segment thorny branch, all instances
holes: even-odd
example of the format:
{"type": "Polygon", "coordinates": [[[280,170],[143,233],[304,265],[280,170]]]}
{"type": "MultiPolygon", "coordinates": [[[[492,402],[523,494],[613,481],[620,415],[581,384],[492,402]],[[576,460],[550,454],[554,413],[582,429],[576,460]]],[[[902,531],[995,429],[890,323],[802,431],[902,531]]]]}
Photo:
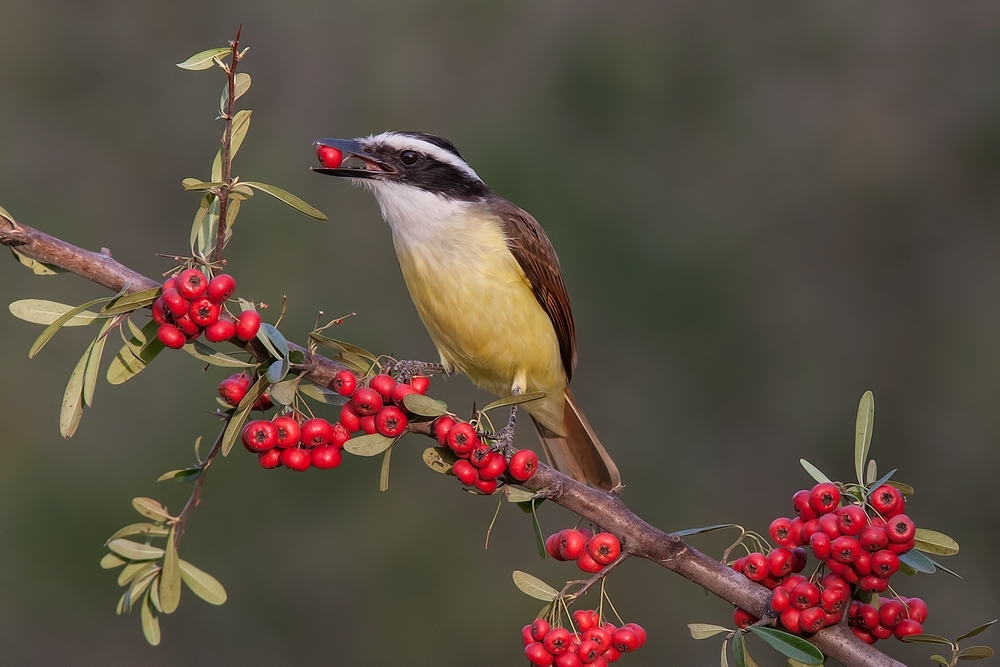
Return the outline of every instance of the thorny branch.
{"type": "MultiPolygon", "coordinates": [[[[539,465],[535,475],[523,485],[530,490],[541,492],[552,502],[562,506],[619,537],[626,553],[653,561],[763,619],[769,608],[770,591],[687,544],[678,536],[666,533],[648,524],[630,510],[617,495],[588,487],[545,465],[539,465]]],[[[35,260],[55,265],[117,292],[130,282],[129,292],[149,289],[160,284],[120,264],[109,255],[85,250],[0,216],[0,244],[16,247],[19,252],[35,260]]],[[[904,665],[854,637],[845,623],[822,630],[812,637],[812,642],[827,655],[848,667],[904,667],[904,665]]],[[[289,346],[303,353],[305,361],[296,367],[312,382],[330,388],[335,373],[344,368],[341,364],[296,345],[289,346]]],[[[429,421],[412,424],[412,432],[434,437],[429,421]]],[[[251,343],[244,347],[262,361],[267,359],[267,353],[251,343]]]]}

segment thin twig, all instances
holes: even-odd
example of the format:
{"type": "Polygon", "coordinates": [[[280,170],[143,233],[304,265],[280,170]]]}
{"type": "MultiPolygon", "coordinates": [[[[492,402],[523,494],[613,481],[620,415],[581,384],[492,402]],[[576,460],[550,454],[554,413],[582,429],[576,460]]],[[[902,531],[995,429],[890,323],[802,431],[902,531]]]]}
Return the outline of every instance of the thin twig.
{"type": "Polygon", "coordinates": [[[233,118],[235,106],[235,77],[240,58],[238,47],[242,27],[242,23],[237,32],[236,38],[230,42],[231,50],[231,58],[227,73],[228,77],[227,85],[228,87],[227,106],[224,119],[225,125],[222,143],[223,154],[222,159],[222,185],[217,196],[219,203],[219,211],[218,230],[215,250],[213,256],[213,262],[221,261],[227,228],[227,222],[228,200],[232,186],[231,179],[231,153],[233,118]]]}
{"type": "Polygon", "coordinates": [[[190,497],[174,523],[175,529],[175,545],[179,546],[184,533],[187,521],[193,509],[200,505],[202,488],[209,469],[220,450],[230,419],[226,418],[215,442],[200,466],[201,472],[194,484],[190,497]]]}

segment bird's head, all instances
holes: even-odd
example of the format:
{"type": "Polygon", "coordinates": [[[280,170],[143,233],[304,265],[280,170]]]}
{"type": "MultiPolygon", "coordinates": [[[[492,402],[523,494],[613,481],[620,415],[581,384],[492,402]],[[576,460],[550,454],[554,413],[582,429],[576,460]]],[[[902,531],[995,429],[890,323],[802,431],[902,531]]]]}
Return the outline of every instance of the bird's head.
{"type": "Polygon", "coordinates": [[[352,179],[353,184],[369,187],[378,195],[393,191],[397,196],[411,189],[415,193],[431,193],[450,200],[465,201],[479,200],[489,194],[489,189],[449,140],[426,133],[392,131],[355,139],[320,139],[315,142],[319,153],[324,147],[339,150],[344,163],[337,166],[311,167],[315,172],[352,179]]]}

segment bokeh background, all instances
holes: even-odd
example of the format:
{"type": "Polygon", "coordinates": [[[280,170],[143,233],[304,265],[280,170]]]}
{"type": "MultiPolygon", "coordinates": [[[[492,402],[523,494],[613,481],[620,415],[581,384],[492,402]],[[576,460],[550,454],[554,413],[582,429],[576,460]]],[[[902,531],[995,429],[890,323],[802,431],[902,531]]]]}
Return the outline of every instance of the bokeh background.
{"type": "MultiPolygon", "coordinates": [[[[918,523],[956,536],[963,551],[946,562],[966,578],[922,575],[900,583],[900,591],[930,601],[928,631],[953,636],[999,615],[997,548],[1000,372],[1000,7],[993,3],[884,3],[438,2],[74,2],[0,0],[0,203],[24,222],[91,249],[109,246],[117,259],[153,277],[170,267],[155,252],[184,253],[198,196],[180,189],[184,176],[207,177],[221,125],[212,121],[222,83],[219,72],[185,72],[172,65],[203,49],[224,44],[242,21],[253,87],[241,102],[255,113],[235,173],[288,188],[331,215],[320,224],[260,195],[243,208],[228,258],[243,295],[275,304],[290,299],[283,331],[301,341],[317,314],[359,313],[335,334],[375,350],[412,358],[435,358],[399,275],[387,230],[368,194],[309,172],[314,138],[416,128],[450,137],[493,189],[535,214],[558,247],[577,322],[581,360],[573,389],[624,473],[630,507],[665,530],[732,521],[759,529],[790,510],[790,494],[811,482],[796,462],[803,456],[836,478],[850,479],[856,403],[867,388],[877,397],[873,456],[917,489],[910,511],[918,523]]],[[[522,568],[557,584],[576,569],[537,558],[528,517],[505,506],[486,552],[482,543],[495,505],[424,469],[417,440],[396,452],[389,492],[377,492],[378,461],[351,459],[334,473],[263,471],[240,449],[213,469],[181,554],[224,581],[230,601],[218,610],[185,593],[179,612],[163,620],[163,645],[146,646],[136,616],[117,618],[115,574],[98,569],[104,538],[135,518],[129,499],[151,494],[178,511],[190,487],[154,482],[160,472],[190,464],[196,436],[212,437],[215,385],[224,373],[170,353],[122,388],[102,384],[74,439],[63,442],[56,428],[61,392],[90,332],[66,330],[30,363],[25,353],[40,328],[0,313],[0,457],[0,663],[15,665],[416,665],[523,664],[518,630],[540,606],[513,589],[509,571],[522,568]]],[[[627,664],[717,664],[718,641],[691,641],[685,622],[729,622],[729,606],[649,562],[634,562],[608,584],[620,612],[649,628],[650,642],[627,664]]],[[[78,303],[105,293],[73,275],[41,278],[8,260],[0,264],[0,293],[6,302],[29,296],[78,303]]],[[[489,400],[461,377],[434,384],[434,393],[460,408],[489,400]]],[[[887,650],[909,664],[926,664],[927,649],[890,643],[887,650]]],[[[540,514],[546,532],[565,527],[571,516],[548,506],[540,514]]],[[[705,536],[694,543],[718,557],[726,540],[705,536]]],[[[780,664],[774,653],[756,647],[761,664],[780,664]]]]}

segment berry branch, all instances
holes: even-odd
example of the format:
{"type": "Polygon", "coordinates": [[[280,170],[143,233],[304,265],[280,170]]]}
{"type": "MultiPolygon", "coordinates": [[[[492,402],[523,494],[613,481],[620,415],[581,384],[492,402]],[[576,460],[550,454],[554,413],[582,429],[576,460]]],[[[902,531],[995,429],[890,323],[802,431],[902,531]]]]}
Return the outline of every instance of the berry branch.
{"type": "Polygon", "coordinates": [[[233,185],[231,177],[231,152],[233,132],[233,121],[236,98],[236,71],[242,55],[238,48],[242,27],[242,23],[237,32],[235,39],[230,42],[231,54],[230,64],[224,67],[227,77],[227,103],[224,112],[225,127],[222,140],[222,185],[218,193],[219,209],[219,214],[217,238],[213,258],[213,262],[221,261],[225,243],[228,219],[227,218],[230,193],[233,185]]]}
{"type": "MultiPolygon", "coordinates": [[[[619,537],[623,545],[623,553],[651,560],[761,618],[769,616],[770,591],[685,543],[678,535],[665,533],[644,521],[630,510],[617,495],[590,488],[545,465],[539,465],[533,476],[521,484],[526,488],[575,513],[619,537]]],[[[96,254],[17,223],[0,213],[0,243],[16,249],[19,254],[32,260],[77,274],[109,289],[129,293],[156,288],[160,284],[118,263],[107,250],[96,254]]],[[[900,663],[857,639],[845,623],[821,629],[812,638],[813,643],[830,657],[849,667],[903,667],[900,663]]],[[[303,361],[292,365],[292,371],[303,373],[314,384],[332,389],[336,373],[344,369],[343,365],[302,346],[289,343],[289,349],[303,354],[303,361]]],[[[203,475],[177,522],[177,540],[191,509],[199,503],[203,475]]],[[[237,343],[259,361],[270,360],[268,352],[255,340],[237,343]]],[[[410,422],[406,430],[434,438],[433,422],[410,422]]],[[[221,435],[204,463],[206,468],[221,447],[221,435]]]]}

